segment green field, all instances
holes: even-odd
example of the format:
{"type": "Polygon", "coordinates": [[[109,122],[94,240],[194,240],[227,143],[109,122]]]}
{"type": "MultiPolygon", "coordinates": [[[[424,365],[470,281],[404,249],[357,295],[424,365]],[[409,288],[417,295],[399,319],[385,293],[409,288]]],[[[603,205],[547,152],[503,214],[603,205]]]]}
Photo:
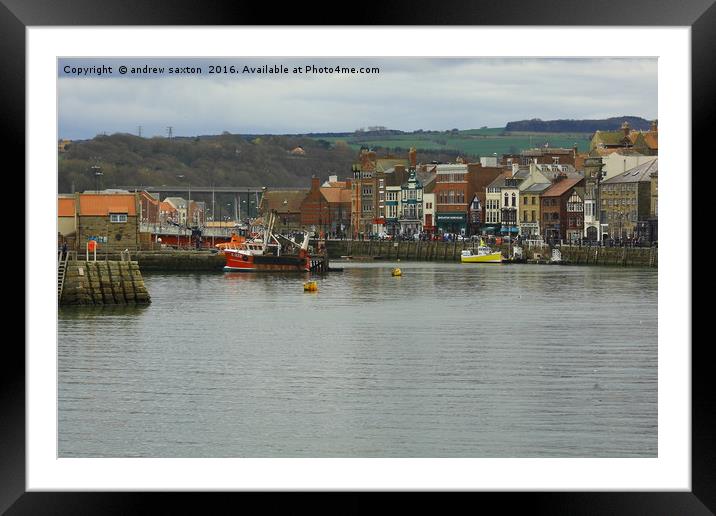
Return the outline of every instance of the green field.
{"type": "Polygon", "coordinates": [[[503,128],[484,128],[467,130],[455,132],[427,132],[374,137],[356,134],[345,137],[331,137],[315,138],[328,141],[334,144],[338,141],[344,141],[353,149],[358,150],[362,146],[387,149],[408,149],[413,146],[418,150],[454,151],[471,156],[489,156],[496,154],[518,153],[523,150],[544,145],[548,143],[550,147],[562,147],[571,148],[576,144],[580,152],[585,152],[589,149],[590,134],[556,133],[505,133],[503,128]]]}

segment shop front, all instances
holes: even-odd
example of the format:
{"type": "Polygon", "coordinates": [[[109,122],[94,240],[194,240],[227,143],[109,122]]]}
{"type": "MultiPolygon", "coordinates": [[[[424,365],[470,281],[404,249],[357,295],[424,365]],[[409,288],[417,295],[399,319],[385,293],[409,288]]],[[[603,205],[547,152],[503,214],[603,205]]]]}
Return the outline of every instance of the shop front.
{"type": "Polygon", "coordinates": [[[463,213],[436,213],[436,225],[438,230],[446,233],[465,234],[467,227],[467,215],[463,213]]]}
{"type": "Polygon", "coordinates": [[[383,217],[373,218],[372,234],[377,235],[385,232],[386,219],[383,217]]]}

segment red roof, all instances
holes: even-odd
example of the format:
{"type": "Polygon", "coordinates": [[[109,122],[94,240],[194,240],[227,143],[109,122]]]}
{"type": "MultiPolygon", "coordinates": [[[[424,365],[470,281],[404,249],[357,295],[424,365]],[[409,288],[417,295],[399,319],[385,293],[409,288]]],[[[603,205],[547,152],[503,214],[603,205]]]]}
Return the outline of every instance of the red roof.
{"type": "Polygon", "coordinates": [[[558,197],[562,195],[581,181],[583,178],[580,177],[576,178],[565,178],[552,184],[549,188],[542,193],[542,197],[558,197]]]}
{"type": "Polygon", "coordinates": [[[106,216],[110,213],[125,213],[132,216],[136,216],[136,198],[134,194],[81,194],[79,197],[79,215],[84,216],[106,216]]]}
{"type": "Polygon", "coordinates": [[[58,198],[58,217],[74,217],[75,213],[75,198],[58,198]]]}
{"type": "Polygon", "coordinates": [[[327,202],[332,203],[336,203],[347,202],[343,200],[343,192],[345,191],[349,193],[348,202],[350,202],[350,194],[351,190],[347,189],[328,187],[321,187],[320,190],[327,202]]]}

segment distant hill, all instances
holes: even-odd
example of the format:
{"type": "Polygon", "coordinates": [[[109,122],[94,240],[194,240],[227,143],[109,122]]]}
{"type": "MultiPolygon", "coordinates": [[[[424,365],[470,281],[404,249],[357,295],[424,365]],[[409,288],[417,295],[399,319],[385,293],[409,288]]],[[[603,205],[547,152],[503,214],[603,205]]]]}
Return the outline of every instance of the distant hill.
{"type": "Polygon", "coordinates": [[[623,116],[597,120],[579,120],[565,119],[544,121],[540,119],[536,119],[508,122],[505,128],[505,132],[538,132],[561,133],[592,133],[598,130],[618,130],[624,121],[627,121],[633,129],[640,130],[648,130],[652,122],[640,117],[630,116],[623,116]]]}
{"type": "MultiPolygon", "coordinates": [[[[172,185],[223,186],[308,187],[313,174],[325,181],[331,174],[344,178],[352,175],[351,166],[358,161],[358,151],[344,142],[331,142],[324,139],[299,136],[243,135],[225,133],[220,135],[166,138],[162,137],[144,138],[129,134],[100,135],[90,140],[74,141],[67,146],[65,152],[59,154],[58,192],[63,193],[96,189],[95,182],[90,169],[96,163],[102,167],[101,188],[110,188],[123,185],[150,186],[172,185]],[[300,156],[290,152],[299,145],[306,153],[300,156]]],[[[418,154],[418,158],[426,163],[433,160],[445,161],[455,159],[455,152],[426,151],[418,154]]],[[[387,151],[378,151],[379,158],[387,151]]]]}

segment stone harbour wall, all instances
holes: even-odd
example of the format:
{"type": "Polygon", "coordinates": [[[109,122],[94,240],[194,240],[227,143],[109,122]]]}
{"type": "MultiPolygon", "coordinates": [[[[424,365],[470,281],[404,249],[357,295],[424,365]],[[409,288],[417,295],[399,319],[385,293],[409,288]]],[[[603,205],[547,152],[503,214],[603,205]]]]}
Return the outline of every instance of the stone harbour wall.
{"type": "Polygon", "coordinates": [[[122,304],[132,303],[141,304],[151,303],[151,300],[138,265],[137,261],[68,261],[61,297],[59,301],[61,305],[122,304]]]}
{"type": "MultiPolygon", "coordinates": [[[[459,261],[463,249],[477,250],[478,243],[471,241],[456,241],[452,242],[432,241],[347,241],[327,241],[327,247],[330,259],[339,259],[343,256],[350,256],[354,258],[371,258],[387,260],[443,261],[459,261]]],[[[658,248],[607,247],[567,246],[560,246],[562,260],[568,264],[611,265],[621,266],[658,267],[658,248]]],[[[526,260],[549,261],[552,254],[551,247],[545,246],[531,248],[523,245],[523,255],[526,260]]],[[[501,250],[504,256],[509,256],[511,248],[508,244],[492,247],[501,250]]]]}

